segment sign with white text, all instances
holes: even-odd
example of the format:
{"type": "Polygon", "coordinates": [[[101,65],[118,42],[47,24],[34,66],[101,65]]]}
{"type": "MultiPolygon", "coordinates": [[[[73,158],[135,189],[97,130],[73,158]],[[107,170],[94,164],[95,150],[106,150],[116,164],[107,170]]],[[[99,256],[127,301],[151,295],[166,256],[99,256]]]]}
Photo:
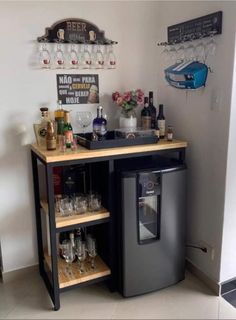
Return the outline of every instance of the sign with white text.
{"type": "Polygon", "coordinates": [[[61,100],[63,105],[80,104],[92,104],[99,103],[99,82],[98,75],[88,74],[57,74],[57,86],[58,100],[61,100]]]}

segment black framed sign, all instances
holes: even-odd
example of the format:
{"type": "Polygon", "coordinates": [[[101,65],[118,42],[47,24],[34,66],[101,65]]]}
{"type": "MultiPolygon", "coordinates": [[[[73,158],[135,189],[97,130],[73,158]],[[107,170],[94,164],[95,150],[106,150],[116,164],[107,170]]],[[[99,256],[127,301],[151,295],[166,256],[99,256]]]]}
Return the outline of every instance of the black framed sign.
{"type": "Polygon", "coordinates": [[[90,74],[57,74],[57,86],[58,100],[61,100],[63,105],[78,104],[92,104],[99,103],[99,80],[98,75],[90,74]]]}

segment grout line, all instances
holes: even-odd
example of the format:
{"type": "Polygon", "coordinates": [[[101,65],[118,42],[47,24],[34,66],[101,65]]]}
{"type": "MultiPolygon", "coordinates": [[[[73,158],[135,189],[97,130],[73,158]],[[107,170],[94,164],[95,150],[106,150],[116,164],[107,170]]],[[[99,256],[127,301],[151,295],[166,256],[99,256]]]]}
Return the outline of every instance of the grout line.
{"type": "Polygon", "coordinates": [[[225,294],[226,296],[227,294],[232,292],[235,291],[236,291],[236,287],[235,289],[233,289],[229,291],[222,294],[221,295],[223,298],[225,294]]]}

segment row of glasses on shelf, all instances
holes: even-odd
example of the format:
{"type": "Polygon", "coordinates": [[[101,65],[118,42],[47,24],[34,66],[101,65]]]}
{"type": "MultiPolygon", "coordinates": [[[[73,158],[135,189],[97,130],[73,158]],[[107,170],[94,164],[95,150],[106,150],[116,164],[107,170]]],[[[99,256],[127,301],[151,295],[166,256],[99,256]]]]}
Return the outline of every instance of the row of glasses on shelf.
{"type": "Polygon", "coordinates": [[[69,216],[82,214],[86,212],[89,212],[100,211],[102,207],[101,204],[101,195],[95,192],[91,192],[88,194],[74,194],[69,196],[67,195],[56,195],[55,198],[55,202],[56,216],[59,217],[65,217],[69,216]]]}
{"type": "Polygon", "coordinates": [[[76,43],[64,44],[59,42],[55,43],[51,43],[41,42],[39,45],[39,67],[45,69],[65,69],[63,68],[72,69],[116,69],[116,58],[112,44],[106,45],[95,44],[91,45],[85,44],[74,44],[76,43]]]}
{"type": "Polygon", "coordinates": [[[79,264],[79,270],[81,274],[86,272],[92,270],[96,269],[95,260],[96,255],[97,257],[97,252],[96,239],[94,238],[89,234],[86,237],[86,241],[82,241],[81,239],[75,239],[74,243],[71,242],[71,240],[64,240],[61,245],[61,253],[65,260],[68,265],[68,266],[65,271],[69,273],[70,276],[73,276],[73,272],[71,267],[73,262],[77,257],[79,264]],[[90,260],[90,268],[88,269],[85,268],[85,262],[88,258],[89,256],[90,260]]]}
{"type": "Polygon", "coordinates": [[[166,64],[174,64],[179,62],[188,61],[199,61],[205,63],[209,56],[215,56],[216,50],[215,32],[210,32],[208,37],[201,33],[183,37],[181,42],[177,43],[176,42],[170,43],[166,43],[168,42],[158,44],[164,46],[164,50],[162,51],[161,55],[163,59],[166,64]]]}

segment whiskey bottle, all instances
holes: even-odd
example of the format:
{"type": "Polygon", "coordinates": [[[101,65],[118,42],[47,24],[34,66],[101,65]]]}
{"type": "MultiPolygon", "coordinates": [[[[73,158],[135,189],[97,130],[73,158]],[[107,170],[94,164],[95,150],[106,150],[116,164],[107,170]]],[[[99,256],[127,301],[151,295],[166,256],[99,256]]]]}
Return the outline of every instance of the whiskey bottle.
{"type": "Polygon", "coordinates": [[[62,107],[62,101],[60,100],[57,101],[58,107],[55,111],[54,113],[55,117],[55,121],[57,122],[57,135],[63,135],[64,125],[64,114],[65,112],[62,107]]]}
{"type": "Polygon", "coordinates": [[[47,150],[55,150],[56,148],[57,142],[56,137],[55,126],[54,121],[50,121],[47,123],[47,127],[46,142],[47,150]]]}
{"type": "Polygon", "coordinates": [[[148,98],[149,97],[145,97],[144,100],[144,107],[141,112],[141,125],[142,129],[150,129],[151,127],[151,113],[149,109],[148,98]]]}
{"type": "Polygon", "coordinates": [[[50,120],[48,114],[48,108],[44,107],[41,107],[40,109],[41,113],[41,117],[39,121],[35,124],[33,125],[37,143],[40,147],[45,147],[46,145],[47,126],[47,125],[50,120]]]}
{"type": "Polygon", "coordinates": [[[63,134],[65,135],[66,141],[66,146],[67,148],[71,148],[71,145],[73,141],[73,131],[72,126],[70,122],[70,112],[68,111],[64,111],[64,123],[63,134]]]}

